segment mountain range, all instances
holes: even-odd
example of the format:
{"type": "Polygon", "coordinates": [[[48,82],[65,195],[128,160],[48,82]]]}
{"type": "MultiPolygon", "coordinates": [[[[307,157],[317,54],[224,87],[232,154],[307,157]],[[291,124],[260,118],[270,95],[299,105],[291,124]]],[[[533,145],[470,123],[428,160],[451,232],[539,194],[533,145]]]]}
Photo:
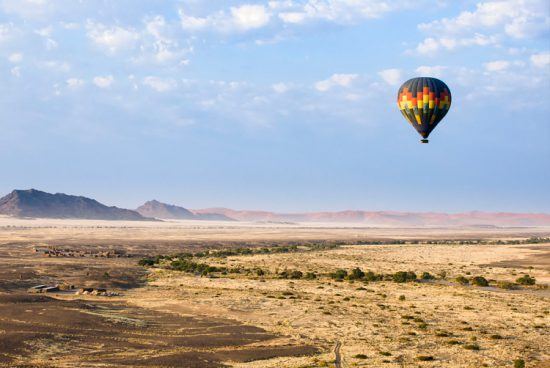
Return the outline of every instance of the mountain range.
{"type": "Polygon", "coordinates": [[[93,199],[59,193],[52,194],[33,189],[28,190],[15,190],[0,200],[0,214],[16,217],[61,218],[147,221],[160,219],[266,222],[294,222],[353,223],[371,226],[412,227],[423,226],[501,226],[505,227],[520,226],[550,226],[550,214],[536,213],[486,212],[476,211],[452,214],[436,212],[359,211],[280,213],[265,211],[256,211],[236,210],[224,208],[190,209],[153,200],[145,203],[135,210],[124,209],[116,207],[109,207],[93,199]]]}
{"type": "Polygon", "coordinates": [[[145,217],[135,211],[116,207],[109,207],[100,203],[96,200],[80,196],[76,196],[59,193],[53,194],[33,189],[28,190],[14,190],[11,193],[0,199],[0,214],[16,217],[59,218],[94,219],[101,220],[126,220],[137,221],[154,220],[145,217]]]}

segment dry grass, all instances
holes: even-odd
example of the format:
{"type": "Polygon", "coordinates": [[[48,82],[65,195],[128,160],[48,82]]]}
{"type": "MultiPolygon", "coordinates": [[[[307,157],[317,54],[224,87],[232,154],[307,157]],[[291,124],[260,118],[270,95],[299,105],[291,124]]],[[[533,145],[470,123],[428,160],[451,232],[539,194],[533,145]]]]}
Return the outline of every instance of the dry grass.
{"type": "MultiPolygon", "coordinates": [[[[236,367],[333,367],[335,343],[341,342],[342,367],[407,367],[429,366],[446,367],[514,367],[514,360],[524,359],[527,367],[550,360],[550,292],[539,286],[550,284],[550,244],[529,245],[402,245],[346,246],[333,250],[297,253],[201,258],[201,262],[230,268],[261,269],[266,273],[232,274],[211,278],[162,269],[149,269],[146,284],[132,282],[130,289],[123,289],[116,302],[141,311],[151,317],[168,313],[210,321],[216,319],[230,320],[233,326],[258,326],[275,338],[267,342],[245,345],[252,358],[244,359],[237,348],[210,350],[221,362],[236,367]],[[338,269],[350,271],[356,267],[390,275],[398,271],[414,271],[419,277],[425,272],[435,275],[445,275],[445,279],[398,283],[391,281],[336,281],[327,276],[338,269]],[[460,274],[469,279],[480,275],[494,285],[498,282],[514,282],[525,273],[535,277],[538,284],[514,290],[458,284],[454,281],[460,274]],[[274,358],[266,352],[288,346],[317,347],[320,352],[312,356],[294,356],[286,353],[274,358]],[[280,279],[277,274],[284,270],[317,273],[317,279],[280,279]]],[[[97,259],[40,258],[30,251],[36,244],[53,245],[120,248],[135,254],[164,254],[189,248],[197,240],[196,250],[202,247],[201,242],[294,240],[301,239],[392,239],[525,238],[535,235],[548,236],[548,229],[375,229],[316,224],[271,226],[263,224],[175,222],[171,223],[126,223],[49,220],[20,220],[0,219],[0,285],[12,291],[44,278],[75,283],[91,283],[85,273],[92,269],[100,276],[106,270],[116,277],[125,278],[133,272],[137,274],[146,270],[136,265],[139,258],[97,259]],[[15,267],[21,279],[12,281],[15,267]]],[[[58,366],[79,366],[78,361],[59,353],[58,366]]],[[[92,302],[98,297],[59,295],[58,299],[73,302],[78,297],[92,302]]],[[[204,350],[185,347],[185,354],[192,352],[204,354],[204,350]]],[[[20,363],[38,363],[21,357],[20,363]]],[[[97,278],[93,285],[106,281],[97,278]]],[[[109,280],[115,289],[117,280],[109,280]]]]}

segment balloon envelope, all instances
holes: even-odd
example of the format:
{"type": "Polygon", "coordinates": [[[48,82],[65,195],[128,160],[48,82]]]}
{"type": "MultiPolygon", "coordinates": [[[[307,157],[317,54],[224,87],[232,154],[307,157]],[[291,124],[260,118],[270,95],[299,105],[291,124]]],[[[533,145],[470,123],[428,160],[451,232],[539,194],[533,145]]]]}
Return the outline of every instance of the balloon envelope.
{"type": "Polygon", "coordinates": [[[397,102],[400,110],[403,115],[422,137],[426,139],[432,131],[445,116],[449,110],[451,103],[451,92],[447,85],[439,79],[427,77],[409,79],[400,88],[398,92],[397,102]]]}

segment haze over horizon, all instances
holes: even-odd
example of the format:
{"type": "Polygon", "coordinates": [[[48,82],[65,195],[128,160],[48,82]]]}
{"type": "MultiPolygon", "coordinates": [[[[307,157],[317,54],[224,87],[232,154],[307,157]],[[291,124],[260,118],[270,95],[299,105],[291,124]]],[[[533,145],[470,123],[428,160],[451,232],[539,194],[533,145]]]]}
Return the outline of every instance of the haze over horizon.
{"type": "Polygon", "coordinates": [[[35,189],[90,197],[123,208],[134,208],[152,199],[193,209],[215,207],[285,212],[367,210],[462,212],[469,211],[550,212],[550,104],[550,10],[545,0],[459,1],[346,1],[324,0],[274,1],[166,1],[161,5],[141,0],[102,1],[0,0],[0,113],[0,197],[16,189],[35,189]],[[407,78],[427,74],[444,80],[454,93],[452,109],[425,146],[403,118],[394,102],[398,87],[407,78]]]}

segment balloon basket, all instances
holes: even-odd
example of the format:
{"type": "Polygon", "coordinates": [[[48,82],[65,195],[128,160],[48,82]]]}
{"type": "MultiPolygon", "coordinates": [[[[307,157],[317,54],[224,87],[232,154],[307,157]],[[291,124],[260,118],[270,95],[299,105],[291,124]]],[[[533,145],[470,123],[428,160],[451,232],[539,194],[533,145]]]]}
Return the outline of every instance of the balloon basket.
{"type": "Polygon", "coordinates": [[[423,139],[419,141],[424,144],[430,143],[429,142],[429,140],[427,139],[423,139]]]}

